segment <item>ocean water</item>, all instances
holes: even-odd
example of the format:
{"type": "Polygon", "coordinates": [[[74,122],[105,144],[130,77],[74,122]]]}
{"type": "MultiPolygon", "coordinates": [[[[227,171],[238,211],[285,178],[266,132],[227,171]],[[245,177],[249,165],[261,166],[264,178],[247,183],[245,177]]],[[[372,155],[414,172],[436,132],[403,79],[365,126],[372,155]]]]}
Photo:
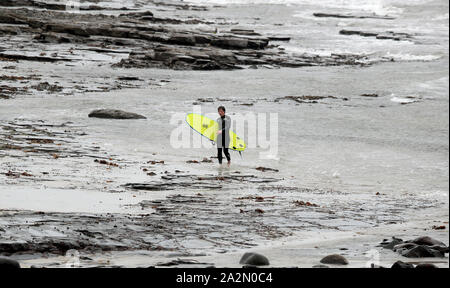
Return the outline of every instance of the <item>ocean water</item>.
{"type": "Polygon", "coordinates": [[[354,0],[328,1],[294,0],[219,0],[213,1],[193,0],[189,3],[208,5],[225,5],[224,12],[231,10],[241,26],[276,34],[280,33],[292,37],[292,41],[285,45],[288,51],[299,53],[315,53],[321,55],[328,55],[332,53],[363,53],[383,57],[388,57],[400,61],[427,61],[442,57],[448,56],[448,16],[449,2],[440,0],[416,1],[371,0],[358,1],[354,0]],[[384,32],[389,31],[409,33],[415,37],[414,41],[380,41],[373,38],[354,36],[343,36],[338,33],[341,29],[384,32]],[[367,19],[352,19],[318,18],[312,15],[317,12],[328,13],[338,13],[360,15],[374,15],[395,17],[395,20],[367,19]],[[254,11],[252,19],[248,14],[250,10],[254,11]],[[247,17],[238,17],[243,14],[247,14],[247,17]]]}

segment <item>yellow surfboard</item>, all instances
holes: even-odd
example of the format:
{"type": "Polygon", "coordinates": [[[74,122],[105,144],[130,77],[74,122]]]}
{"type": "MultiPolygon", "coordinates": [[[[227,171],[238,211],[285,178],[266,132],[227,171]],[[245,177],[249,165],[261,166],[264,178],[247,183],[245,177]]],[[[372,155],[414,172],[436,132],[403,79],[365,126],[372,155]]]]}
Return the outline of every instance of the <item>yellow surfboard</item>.
{"type": "MultiPolygon", "coordinates": [[[[217,137],[217,133],[219,126],[216,121],[202,115],[192,113],[187,115],[186,121],[191,128],[210,140],[216,142],[217,137]]],[[[246,149],[246,143],[231,130],[230,131],[230,140],[229,149],[241,152],[246,149]]]]}

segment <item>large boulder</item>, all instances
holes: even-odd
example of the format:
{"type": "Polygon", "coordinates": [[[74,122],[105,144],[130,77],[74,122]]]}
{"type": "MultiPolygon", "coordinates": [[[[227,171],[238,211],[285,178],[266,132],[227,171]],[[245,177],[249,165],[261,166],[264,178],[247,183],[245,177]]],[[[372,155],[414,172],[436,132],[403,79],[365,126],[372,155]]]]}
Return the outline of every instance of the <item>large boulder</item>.
{"type": "Polygon", "coordinates": [[[338,254],[332,254],[334,255],[329,255],[323,258],[320,262],[324,264],[345,265],[348,265],[349,263],[347,259],[343,256],[338,254]]]}
{"type": "Polygon", "coordinates": [[[268,258],[260,254],[251,252],[249,253],[245,253],[242,257],[239,263],[241,264],[248,265],[259,266],[263,266],[270,265],[268,258]]]}
{"type": "Polygon", "coordinates": [[[88,116],[91,117],[95,118],[114,119],[145,119],[147,118],[143,116],[135,113],[127,112],[121,110],[109,109],[99,109],[91,112],[88,116]]]}
{"type": "Polygon", "coordinates": [[[14,269],[21,268],[20,263],[16,261],[11,259],[5,258],[0,258],[0,270],[5,269],[14,269]]]}
{"type": "Polygon", "coordinates": [[[422,263],[418,264],[415,268],[438,268],[437,266],[431,263],[422,263]]]}
{"type": "Polygon", "coordinates": [[[393,250],[403,256],[409,258],[436,257],[440,258],[445,257],[445,253],[449,253],[449,247],[445,245],[445,243],[427,236],[419,237],[412,240],[404,241],[401,239],[393,237],[391,241],[384,239],[380,246],[384,248],[393,250]]]}
{"type": "Polygon", "coordinates": [[[414,243],[418,245],[424,245],[431,246],[436,245],[444,247],[446,246],[445,243],[442,242],[432,238],[428,236],[423,236],[425,237],[419,237],[411,241],[407,241],[413,243],[414,243]]]}
{"type": "Polygon", "coordinates": [[[407,263],[400,261],[398,261],[394,263],[391,267],[392,268],[414,268],[414,265],[410,264],[411,263],[407,263]]]}
{"type": "Polygon", "coordinates": [[[432,245],[434,246],[429,246],[429,248],[433,249],[445,254],[448,253],[449,253],[449,248],[448,246],[432,245]]]}
{"type": "Polygon", "coordinates": [[[414,258],[433,257],[441,257],[439,258],[446,257],[444,253],[438,250],[433,249],[428,246],[422,245],[418,245],[410,249],[406,249],[402,251],[401,250],[401,255],[408,258],[414,258]]]}

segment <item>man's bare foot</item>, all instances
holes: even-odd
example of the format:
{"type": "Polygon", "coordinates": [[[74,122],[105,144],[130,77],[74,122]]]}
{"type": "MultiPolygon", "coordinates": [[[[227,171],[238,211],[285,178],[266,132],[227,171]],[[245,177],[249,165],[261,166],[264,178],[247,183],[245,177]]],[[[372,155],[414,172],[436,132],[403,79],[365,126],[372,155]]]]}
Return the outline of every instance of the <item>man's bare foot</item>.
{"type": "Polygon", "coordinates": [[[228,160],[227,167],[230,167],[231,165],[231,161],[229,161],[228,160]]]}

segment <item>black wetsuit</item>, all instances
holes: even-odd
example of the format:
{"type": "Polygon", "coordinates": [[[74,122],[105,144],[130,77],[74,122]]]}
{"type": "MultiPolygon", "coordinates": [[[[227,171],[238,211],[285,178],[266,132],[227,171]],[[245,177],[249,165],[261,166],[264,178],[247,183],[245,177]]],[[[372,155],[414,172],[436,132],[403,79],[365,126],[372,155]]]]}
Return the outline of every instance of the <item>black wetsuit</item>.
{"type": "Polygon", "coordinates": [[[222,164],[223,158],[222,151],[222,149],[228,161],[232,161],[229,152],[229,143],[230,139],[229,135],[229,131],[231,124],[231,118],[227,116],[223,116],[223,117],[218,118],[219,129],[223,132],[217,136],[218,140],[217,138],[218,156],[219,164],[222,164]]]}

